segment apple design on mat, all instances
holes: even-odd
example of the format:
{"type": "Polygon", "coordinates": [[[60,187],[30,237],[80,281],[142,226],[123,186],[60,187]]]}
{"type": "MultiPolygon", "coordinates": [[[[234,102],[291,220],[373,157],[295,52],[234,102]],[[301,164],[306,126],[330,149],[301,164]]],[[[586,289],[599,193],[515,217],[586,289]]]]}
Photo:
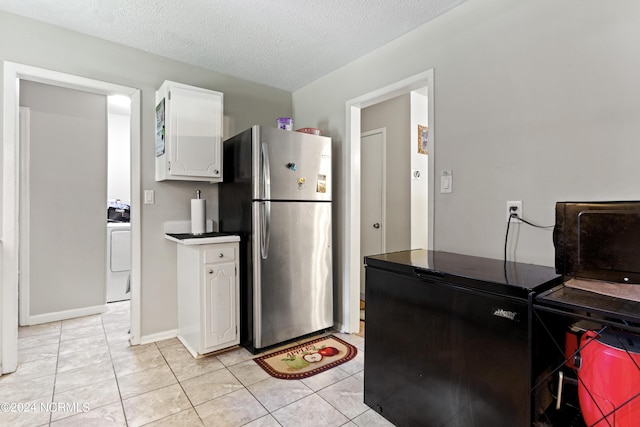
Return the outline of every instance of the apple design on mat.
{"type": "Polygon", "coordinates": [[[303,358],[292,355],[291,357],[286,359],[282,359],[290,368],[297,369],[301,369],[306,367],[310,364],[303,358]]]}
{"type": "Polygon", "coordinates": [[[323,356],[321,354],[317,353],[312,353],[308,354],[305,354],[303,357],[306,361],[312,363],[321,361],[323,358],[323,356]]]}
{"type": "Polygon", "coordinates": [[[318,353],[325,357],[329,356],[333,356],[338,354],[339,352],[339,350],[334,347],[324,347],[320,349],[319,348],[318,353]]]}

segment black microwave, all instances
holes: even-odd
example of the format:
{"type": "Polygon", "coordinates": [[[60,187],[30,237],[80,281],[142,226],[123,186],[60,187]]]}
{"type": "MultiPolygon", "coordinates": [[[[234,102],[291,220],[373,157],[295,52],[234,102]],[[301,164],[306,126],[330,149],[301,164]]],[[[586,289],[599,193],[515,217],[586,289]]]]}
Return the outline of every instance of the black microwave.
{"type": "Polygon", "coordinates": [[[621,201],[617,202],[556,202],[556,222],[553,236],[555,249],[555,265],[557,273],[576,278],[601,280],[611,282],[640,284],[640,201],[621,201]]]}

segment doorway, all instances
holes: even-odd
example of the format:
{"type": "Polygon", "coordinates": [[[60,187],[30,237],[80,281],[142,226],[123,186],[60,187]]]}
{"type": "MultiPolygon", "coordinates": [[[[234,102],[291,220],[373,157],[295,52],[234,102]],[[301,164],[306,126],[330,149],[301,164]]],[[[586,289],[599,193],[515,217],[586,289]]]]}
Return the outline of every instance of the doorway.
{"type": "MultiPolygon", "coordinates": [[[[131,209],[131,158],[130,129],[131,113],[130,98],[122,95],[108,96],[108,113],[107,124],[108,128],[107,143],[107,197],[108,208],[106,254],[106,287],[107,303],[130,300],[131,244],[131,225],[129,221],[131,209]]],[[[140,209],[139,205],[134,207],[135,210],[140,209]]]]}
{"type": "Polygon", "coordinates": [[[342,260],[344,266],[342,279],[343,287],[343,294],[341,310],[341,323],[337,326],[347,333],[358,333],[360,326],[360,278],[361,272],[360,245],[361,201],[361,176],[360,172],[361,162],[361,109],[425,87],[428,94],[428,118],[429,128],[427,146],[429,154],[428,181],[428,249],[434,249],[434,228],[435,138],[434,105],[434,69],[426,71],[346,102],[346,128],[347,132],[343,149],[344,168],[343,175],[345,180],[343,217],[344,229],[342,260]]]}
{"type": "Polygon", "coordinates": [[[104,311],[106,243],[105,225],[106,221],[105,207],[107,196],[107,98],[103,95],[20,79],[20,128],[28,130],[19,134],[20,148],[19,235],[20,253],[19,314],[20,326],[30,325],[100,313],[104,311]]]}
{"type": "MultiPolygon", "coordinates": [[[[131,99],[130,147],[131,163],[131,205],[140,206],[140,90],[133,88],[9,62],[3,62],[3,162],[2,226],[3,230],[2,249],[2,306],[1,327],[2,331],[1,368],[2,373],[14,372],[17,366],[18,292],[20,272],[19,258],[20,240],[19,228],[20,178],[21,167],[20,163],[19,122],[18,101],[20,94],[19,80],[31,81],[103,95],[123,95],[131,99]]],[[[137,208],[131,214],[132,261],[131,266],[131,326],[130,343],[140,344],[140,271],[141,267],[140,240],[140,212],[137,208]]]]}
{"type": "Polygon", "coordinates": [[[123,95],[108,96],[24,80],[20,84],[20,242],[19,326],[31,325],[101,313],[106,310],[104,299],[108,302],[129,299],[128,282],[131,261],[129,212],[131,182],[130,177],[130,98],[123,95]],[[107,221],[106,204],[123,209],[111,209],[112,214],[107,221]]]}

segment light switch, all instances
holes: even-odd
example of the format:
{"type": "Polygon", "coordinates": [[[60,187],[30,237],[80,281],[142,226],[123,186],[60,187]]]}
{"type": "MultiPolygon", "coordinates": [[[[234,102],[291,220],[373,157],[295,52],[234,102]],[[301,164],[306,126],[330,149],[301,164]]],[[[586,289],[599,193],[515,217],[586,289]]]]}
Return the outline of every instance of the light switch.
{"type": "Polygon", "coordinates": [[[144,204],[153,204],[155,203],[155,199],[154,190],[144,190],[144,204]]]}
{"type": "Polygon", "coordinates": [[[452,171],[450,170],[444,170],[446,171],[442,171],[441,177],[440,188],[440,192],[443,193],[451,193],[452,191],[452,171]]]}

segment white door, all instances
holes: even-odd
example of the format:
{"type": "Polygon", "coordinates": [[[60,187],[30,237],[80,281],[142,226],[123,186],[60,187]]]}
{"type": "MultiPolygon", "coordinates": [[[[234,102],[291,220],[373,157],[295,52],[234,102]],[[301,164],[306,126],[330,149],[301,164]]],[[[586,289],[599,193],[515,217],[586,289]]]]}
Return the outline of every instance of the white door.
{"type": "Polygon", "coordinates": [[[385,253],[385,195],[386,191],[385,184],[385,157],[384,153],[386,144],[385,137],[385,129],[379,129],[361,134],[361,219],[360,223],[361,231],[361,240],[360,245],[361,257],[360,294],[364,301],[365,283],[364,256],[385,253]]]}

